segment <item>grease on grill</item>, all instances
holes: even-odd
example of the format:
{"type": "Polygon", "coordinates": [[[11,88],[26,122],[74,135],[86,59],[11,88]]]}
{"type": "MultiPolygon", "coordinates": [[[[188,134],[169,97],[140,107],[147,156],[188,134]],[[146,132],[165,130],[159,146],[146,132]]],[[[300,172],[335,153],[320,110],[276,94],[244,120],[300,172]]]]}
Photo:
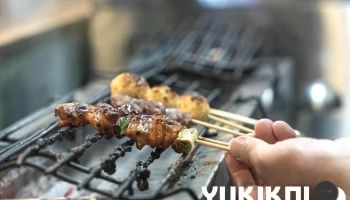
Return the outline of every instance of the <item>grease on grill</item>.
{"type": "Polygon", "coordinates": [[[71,127],[64,127],[60,129],[59,129],[57,133],[47,138],[41,138],[37,140],[36,144],[40,146],[40,148],[43,148],[49,145],[52,145],[55,141],[59,140],[62,141],[64,137],[65,138],[69,140],[73,140],[75,137],[75,132],[73,128],[71,127]]]}
{"type": "Polygon", "coordinates": [[[90,147],[93,143],[95,143],[100,139],[103,137],[100,133],[96,133],[96,134],[86,136],[84,140],[84,143],[78,146],[73,148],[70,151],[64,152],[58,155],[59,160],[48,168],[45,172],[46,173],[51,173],[54,171],[55,171],[64,164],[74,159],[76,160],[78,158],[84,153],[86,149],[90,147]]]}
{"type": "Polygon", "coordinates": [[[124,143],[115,147],[114,152],[111,153],[107,156],[103,158],[102,159],[102,163],[101,161],[100,166],[107,174],[111,175],[115,173],[116,171],[116,166],[115,161],[120,157],[124,157],[126,152],[131,152],[132,148],[133,144],[134,146],[134,142],[133,140],[129,140],[124,143]]]}
{"type": "Polygon", "coordinates": [[[138,161],[136,165],[135,176],[137,177],[135,177],[137,184],[138,189],[141,191],[148,190],[149,187],[148,180],[147,180],[150,176],[150,171],[147,169],[155,160],[160,158],[161,153],[162,153],[166,150],[161,148],[160,148],[156,148],[151,152],[151,156],[145,162],[143,161],[138,161]]]}

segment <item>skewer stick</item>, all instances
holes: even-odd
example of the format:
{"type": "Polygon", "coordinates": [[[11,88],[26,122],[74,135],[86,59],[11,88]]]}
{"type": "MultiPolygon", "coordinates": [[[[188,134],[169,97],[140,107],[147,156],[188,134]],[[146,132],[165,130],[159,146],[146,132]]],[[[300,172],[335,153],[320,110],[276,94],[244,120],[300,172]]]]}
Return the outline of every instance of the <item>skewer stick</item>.
{"type": "MultiPolygon", "coordinates": [[[[251,118],[239,115],[224,111],[216,109],[210,108],[210,114],[225,118],[226,118],[241,122],[242,123],[249,124],[254,126],[258,121],[258,120],[251,118]]],[[[294,129],[296,136],[301,136],[301,133],[297,130],[294,129]]]]}
{"type": "Polygon", "coordinates": [[[209,114],[208,117],[209,118],[222,123],[226,125],[230,126],[234,128],[236,128],[240,130],[244,131],[248,133],[252,133],[255,131],[251,129],[240,125],[229,121],[215,116],[209,114]]]}
{"type": "Polygon", "coordinates": [[[230,151],[230,148],[227,146],[217,144],[205,141],[204,141],[197,139],[194,141],[198,144],[214,148],[226,151],[230,151]]]}
{"type": "Polygon", "coordinates": [[[220,141],[207,138],[203,137],[198,137],[198,140],[205,141],[221,145],[225,146],[229,146],[231,144],[224,142],[220,141]]]}
{"type": "Polygon", "coordinates": [[[210,108],[210,114],[225,118],[233,120],[238,121],[245,124],[255,125],[256,124],[258,120],[254,119],[239,115],[228,112],[227,112],[220,110],[212,108],[210,108]]]}
{"type": "Polygon", "coordinates": [[[203,126],[209,128],[211,128],[224,132],[237,136],[241,136],[246,135],[237,131],[232,130],[219,126],[214,125],[209,123],[194,119],[192,119],[191,122],[195,124],[203,126]]]}

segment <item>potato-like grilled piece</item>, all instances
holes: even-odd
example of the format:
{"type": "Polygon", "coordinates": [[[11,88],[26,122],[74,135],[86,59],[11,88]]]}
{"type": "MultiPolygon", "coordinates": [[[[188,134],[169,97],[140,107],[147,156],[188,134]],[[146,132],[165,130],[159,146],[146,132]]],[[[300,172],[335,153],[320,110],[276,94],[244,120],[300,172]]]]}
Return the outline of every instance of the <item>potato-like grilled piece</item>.
{"type": "Polygon", "coordinates": [[[210,107],[206,98],[202,96],[197,93],[193,92],[191,92],[181,97],[181,99],[178,107],[181,111],[189,113],[192,117],[193,119],[202,120],[202,121],[206,120],[209,114],[210,107]]]}
{"type": "Polygon", "coordinates": [[[136,98],[146,99],[148,93],[150,89],[150,87],[147,81],[142,77],[136,74],[132,73],[124,73],[120,74],[112,80],[110,84],[111,90],[111,94],[112,96],[116,94],[123,94],[136,98]]]}
{"type": "Polygon", "coordinates": [[[128,127],[125,132],[126,136],[136,141],[136,145],[138,149],[142,149],[145,145],[149,145],[152,148],[156,147],[163,148],[168,148],[173,142],[176,138],[178,134],[181,130],[185,128],[182,125],[175,121],[167,119],[164,115],[158,114],[152,115],[135,115],[131,120],[128,127]]]}
{"type": "Polygon", "coordinates": [[[115,125],[116,121],[121,117],[137,114],[130,105],[125,105],[118,108],[117,109],[108,104],[102,103],[95,105],[90,105],[83,103],[69,103],[63,104],[57,106],[55,110],[55,116],[58,116],[62,119],[58,122],[58,126],[62,127],[65,126],[82,126],[86,124],[89,124],[95,129],[105,136],[106,139],[109,139],[113,137],[119,135],[118,130],[115,125]]]}
{"type": "Polygon", "coordinates": [[[179,95],[170,88],[171,87],[165,86],[156,86],[152,88],[151,89],[148,94],[148,98],[147,99],[148,101],[161,102],[168,108],[175,108],[178,106],[179,100],[179,95]]]}

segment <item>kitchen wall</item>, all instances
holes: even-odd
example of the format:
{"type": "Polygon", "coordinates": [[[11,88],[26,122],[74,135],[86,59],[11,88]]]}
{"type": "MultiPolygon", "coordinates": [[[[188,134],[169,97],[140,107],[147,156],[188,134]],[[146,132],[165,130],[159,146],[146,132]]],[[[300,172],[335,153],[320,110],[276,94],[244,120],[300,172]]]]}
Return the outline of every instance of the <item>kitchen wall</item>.
{"type": "Polygon", "coordinates": [[[87,17],[91,11],[91,7],[81,1],[59,1],[55,0],[43,1],[28,0],[28,1],[15,0],[11,1],[5,0],[0,2],[0,119],[0,130],[6,127],[46,105],[51,101],[83,85],[87,81],[90,57],[88,47],[87,31],[88,23],[87,17]]]}

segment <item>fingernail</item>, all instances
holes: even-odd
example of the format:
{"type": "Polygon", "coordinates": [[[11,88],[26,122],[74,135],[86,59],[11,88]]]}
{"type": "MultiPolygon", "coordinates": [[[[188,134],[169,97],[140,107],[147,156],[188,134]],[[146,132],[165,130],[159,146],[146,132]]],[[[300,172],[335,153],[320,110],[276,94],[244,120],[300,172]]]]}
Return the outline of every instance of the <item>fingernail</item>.
{"type": "Polygon", "coordinates": [[[232,155],[236,158],[240,158],[241,153],[243,146],[245,142],[245,138],[243,137],[239,137],[235,139],[234,139],[232,143],[231,144],[230,148],[232,155]]]}
{"type": "Polygon", "coordinates": [[[255,133],[250,133],[246,134],[247,136],[251,137],[255,137],[255,133]]]}

